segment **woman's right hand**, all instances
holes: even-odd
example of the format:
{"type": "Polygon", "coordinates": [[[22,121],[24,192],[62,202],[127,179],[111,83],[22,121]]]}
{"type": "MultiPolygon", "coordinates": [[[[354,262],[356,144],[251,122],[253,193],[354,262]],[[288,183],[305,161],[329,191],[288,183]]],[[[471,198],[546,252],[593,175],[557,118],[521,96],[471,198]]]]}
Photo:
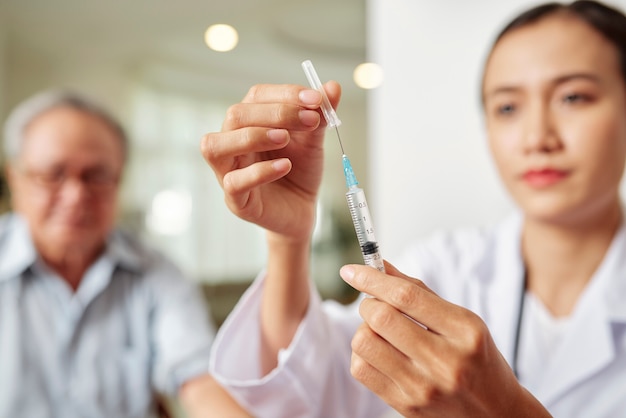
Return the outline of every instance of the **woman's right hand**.
{"type": "MultiPolygon", "coordinates": [[[[202,154],[214,171],[224,191],[226,204],[234,214],[284,238],[297,241],[308,240],[314,227],[317,195],[322,176],[323,162],[323,144],[325,124],[320,111],[321,95],[318,91],[295,85],[256,85],[249,90],[243,101],[230,107],[220,132],[205,134],[201,146],[202,154]]],[[[330,81],[325,87],[331,103],[336,107],[340,96],[340,85],[330,81]]]]}

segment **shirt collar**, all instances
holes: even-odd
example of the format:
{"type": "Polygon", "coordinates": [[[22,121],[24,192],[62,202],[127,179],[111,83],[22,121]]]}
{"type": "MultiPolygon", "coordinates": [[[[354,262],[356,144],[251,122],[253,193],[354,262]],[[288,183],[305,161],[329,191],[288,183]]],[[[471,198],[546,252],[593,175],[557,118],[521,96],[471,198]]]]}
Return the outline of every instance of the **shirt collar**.
{"type": "MultiPolygon", "coordinates": [[[[19,276],[34,264],[38,257],[27,223],[21,216],[15,213],[0,216],[0,282],[19,276]]],[[[103,255],[114,264],[130,271],[140,271],[143,266],[142,257],[138,245],[134,245],[134,240],[122,231],[114,230],[107,239],[107,247],[103,255]]]]}
{"type": "Polygon", "coordinates": [[[107,242],[106,256],[115,264],[131,272],[138,272],[142,270],[144,266],[144,258],[140,250],[141,246],[137,243],[135,238],[126,233],[119,230],[114,230],[109,236],[107,242]]]}
{"type": "Polygon", "coordinates": [[[0,217],[0,281],[4,281],[19,276],[34,263],[37,258],[37,253],[34,247],[31,237],[27,222],[20,216],[14,213],[0,217]]]}
{"type": "Polygon", "coordinates": [[[599,309],[604,309],[608,317],[612,320],[619,322],[626,322],[626,305],[624,302],[626,296],[626,210],[623,215],[623,219],[622,224],[615,235],[609,248],[601,264],[594,275],[597,282],[598,290],[603,293],[603,297],[606,303],[599,309]]]}
{"type": "MultiPolygon", "coordinates": [[[[623,210],[623,220],[600,264],[592,276],[586,288],[580,298],[591,298],[595,301],[600,300],[604,302],[595,309],[601,309],[607,319],[619,322],[626,322],[626,274],[626,206],[623,210]]],[[[509,273],[489,276],[501,281],[494,286],[508,288],[502,289],[502,294],[513,292],[517,294],[522,285],[524,268],[521,256],[521,233],[523,222],[523,215],[519,212],[515,212],[505,220],[501,227],[495,263],[497,271],[509,273]],[[501,280],[503,276],[508,277],[508,280],[501,280]]]]}

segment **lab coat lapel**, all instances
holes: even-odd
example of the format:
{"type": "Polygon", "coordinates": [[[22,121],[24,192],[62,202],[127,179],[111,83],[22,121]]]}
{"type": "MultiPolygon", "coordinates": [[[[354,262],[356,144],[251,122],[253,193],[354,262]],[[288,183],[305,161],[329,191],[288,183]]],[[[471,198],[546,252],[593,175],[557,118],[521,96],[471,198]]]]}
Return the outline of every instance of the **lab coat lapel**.
{"type": "Polygon", "coordinates": [[[537,396],[545,403],[549,404],[570,388],[582,382],[587,378],[611,363],[615,357],[615,344],[611,324],[615,321],[622,322],[626,321],[626,264],[626,247],[624,226],[622,226],[612,243],[602,263],[581,296],[572,315],[572,322],[563,343],[556,353],[537,396]]]}
{"type": "Polygon", "coordinates": [[[609,364],[615,356],[613,341],[610,325],[607,321],[605,313],[598,309],[585,309],[587,315],[580,315],[573,323],[568,335],[561,346],[554,356],[554,361],[550,366],[544,382],[536,395],[546,404],[555,400],[558,396],[609,364]]]}

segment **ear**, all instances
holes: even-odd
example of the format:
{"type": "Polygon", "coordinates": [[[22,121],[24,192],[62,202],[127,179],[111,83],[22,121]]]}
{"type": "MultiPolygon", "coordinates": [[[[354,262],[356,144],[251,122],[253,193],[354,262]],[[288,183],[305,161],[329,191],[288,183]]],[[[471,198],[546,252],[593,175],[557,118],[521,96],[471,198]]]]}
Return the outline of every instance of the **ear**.
{"type": "Polygon", "coordinates": [[[12,164],[10,162],[6,164],[4,172],[6,180],[7,183],[10,189],[12,189],[12,186],[15,180],[15,169],[12,164]]]}
{"type": "Polygon", "coordinates": [[[2,201],[1,206],[4,208],[9,208],[13,209],[13,195],[10,191],[14,189],[15,176],[16,178],[15,168],[10,164],[12,163],[7,163],[4,169],[5,180],[1,186],[3,190],[1,191],[2,197],[2,201]]]}

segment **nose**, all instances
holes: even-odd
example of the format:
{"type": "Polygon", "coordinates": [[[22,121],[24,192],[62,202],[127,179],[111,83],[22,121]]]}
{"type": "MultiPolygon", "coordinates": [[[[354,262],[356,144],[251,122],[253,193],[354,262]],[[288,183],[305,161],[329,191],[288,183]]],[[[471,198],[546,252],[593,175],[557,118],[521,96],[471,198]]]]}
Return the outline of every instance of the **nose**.
{"type": "Polygon", "coordinates": [[[83,204],[86,199],[90,197],[91,193],[88,186],[82,179],[74,177],[67,177],[63,183],[61,187],[60,193],[65,202],[69,204],[83,204]]]}
{"type": "Polygon", "coordinates": [[[561,149],[563,145],[555,128],[553,119],[548,106],[541,103],[536,103],[529,109],[525,123],[525,131],[523,147],[525,153],[550,153],[561,149]]]}

